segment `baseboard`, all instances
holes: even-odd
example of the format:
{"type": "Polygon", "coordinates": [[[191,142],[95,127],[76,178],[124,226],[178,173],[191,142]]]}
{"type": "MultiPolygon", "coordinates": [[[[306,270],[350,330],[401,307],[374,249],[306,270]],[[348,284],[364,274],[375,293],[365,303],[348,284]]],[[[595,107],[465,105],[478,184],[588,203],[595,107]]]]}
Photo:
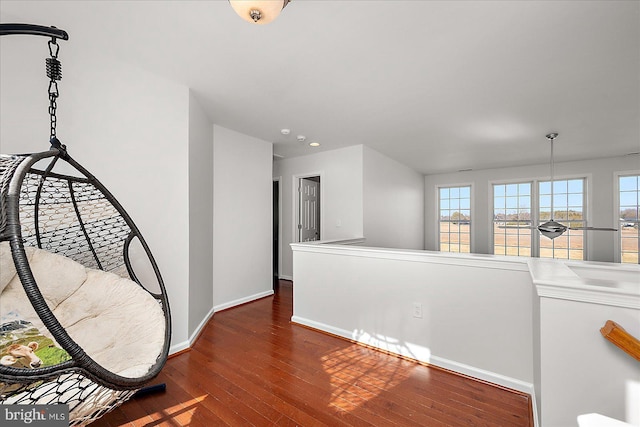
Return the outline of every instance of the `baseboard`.
{"type": "Polygon", "coordinates": [[[192,347],[195,342],[206,325],[214,314],[216,310],[212,307],[211,309],[196,328],[189,338],[188,343],[190,348],[191,347],[192,347]]]}
{"type": "Polygon", "coordinates": [[[170,356],[177,353],[181,352],[190,348],[189,341],[183,341],[183,342],[171,345],[169,349],[169,354],[170,356]]]}
{"type": "Polygon", "coordinates": [[[292,276],[284,275],[279,275],[279,279],[291,281],[293,281],[293,277],[292,276]]]}
{"type": "Polygon", "coordinates": [[[532,400],[534,421],[534,425],[538,426],[536,401],[533,384],[464,364],[433,355],[426,348],[414,345],[389,345],[390,340],[380,340],[365,334],[356,335],[352,332],[314,321],[296,316],[292,316],[291,321],[295,323],[353,341],[420,362],[435,366],[471,377],[530,395],[532,400]]]}
{"type": "Polygon", "coordinates": [[[262,298],[273,295],[274,291],[272,289],[267,291],[262,292],[252,295],[214,306],[213,310],[216,312],[224,310],[262,298]]]}
{"type": "Polygon", "coordinates": [[[489,371],[453,361],[433,355],[428,363],[429,363],[442,368],[495,384],[514,390],[520,391],[533,396],[533,385],[529,383],[489,371]]]}
{"type": "Polygon", "coordinates": [[[169,355],[171,355],[189,349],[195,342],[200,334],[215,312],[230,308],[268,296],[273,295],[273,290],[269,290],[225,303],[214,306],[207,314],[189,337],[189,339],[185,341],[171,345],[169,351],[169,355]]]}

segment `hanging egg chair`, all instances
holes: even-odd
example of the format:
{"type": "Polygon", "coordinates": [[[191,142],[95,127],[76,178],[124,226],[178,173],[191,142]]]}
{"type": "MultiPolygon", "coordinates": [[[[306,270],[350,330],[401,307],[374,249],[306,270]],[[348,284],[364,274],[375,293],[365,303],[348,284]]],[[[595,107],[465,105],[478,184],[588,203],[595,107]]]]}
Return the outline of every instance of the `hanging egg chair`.
{"type": "Polygon", "coordinates": [[[48,36],[51,58],[47,58],[47,73],[51,80],[49,91],[51,125],[50,150],[41,153],[0,156],[0,404],[68,404],[70,425],[86,425],[124,402],[155,378],[165,364],[168,355],[171,332],[169,305],[160,271],[141,233],[119,202],[93,175],[73,159],[55,135],[57,82],[61,77],[57,39],[68,40],[67,34],[60,29],[23,24],[0,24],[0,35],[23,34],[48,36]]]}

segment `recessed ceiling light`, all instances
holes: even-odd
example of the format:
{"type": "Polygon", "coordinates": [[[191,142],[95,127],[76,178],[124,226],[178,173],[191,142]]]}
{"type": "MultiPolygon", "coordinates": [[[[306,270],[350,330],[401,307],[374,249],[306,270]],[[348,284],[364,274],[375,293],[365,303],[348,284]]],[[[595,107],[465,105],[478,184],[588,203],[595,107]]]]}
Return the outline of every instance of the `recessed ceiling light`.
{"type": "Polygon", "coordinates": [[[320,143],[318,142],[312,142],[308,144],[312,147],[316,147],[320,146],[320,143]]]}
{"type": "Polygon", "coordinates": [[[285,129],[281,129],[281,134],[284,135],[289,135],[290,133],[290,129],[289,129],[283,128],[285,129]]]}
{"type": "Polygon", "coordinates": [[[304,142],[306,139],[307,138],[303,135],[298,135],[297,137],[297,141],[300,142],[304,142]]]}

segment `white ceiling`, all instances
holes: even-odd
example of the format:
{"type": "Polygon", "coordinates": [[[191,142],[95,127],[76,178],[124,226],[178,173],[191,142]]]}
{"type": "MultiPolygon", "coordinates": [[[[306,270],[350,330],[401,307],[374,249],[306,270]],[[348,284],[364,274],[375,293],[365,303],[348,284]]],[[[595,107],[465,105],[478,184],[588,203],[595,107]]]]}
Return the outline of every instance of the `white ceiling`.
{"type": "Polygon", "coordinates": [[[560,133],[556,146],[556,161],[616,156],[640,151],[640,1],[367,1],[293,0],[277,20],[267,26],[254,26],[240,19],[225,0],[177,1],[0,1],[1,22],[22,22],[56,26],[69,31],[71,45],[119,57],[191,88],[215,123],[274,143],[274,154],[291,157],[363,143],[425,174],[450,171],[542,163],[548,161],[548,144],[544,135],[552,130],[560,133]],[[295,141],[298,133],[322,144],[318,149],[295,141]],[[280,128],[291,128],[291,136],[281,136],[280,128]]]}

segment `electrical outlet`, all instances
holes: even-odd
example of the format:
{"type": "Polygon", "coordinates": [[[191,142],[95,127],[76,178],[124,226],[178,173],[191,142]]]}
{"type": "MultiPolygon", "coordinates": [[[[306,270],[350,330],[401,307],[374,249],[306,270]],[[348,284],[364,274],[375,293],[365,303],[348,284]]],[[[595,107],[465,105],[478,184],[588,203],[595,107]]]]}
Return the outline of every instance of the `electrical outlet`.
{"type": "Polygon", "coordinates": [[[417,302],[414,302],[413,305],[413,317],[417,318],[421,318],[423,317],[422,304],[417,302]]]}

